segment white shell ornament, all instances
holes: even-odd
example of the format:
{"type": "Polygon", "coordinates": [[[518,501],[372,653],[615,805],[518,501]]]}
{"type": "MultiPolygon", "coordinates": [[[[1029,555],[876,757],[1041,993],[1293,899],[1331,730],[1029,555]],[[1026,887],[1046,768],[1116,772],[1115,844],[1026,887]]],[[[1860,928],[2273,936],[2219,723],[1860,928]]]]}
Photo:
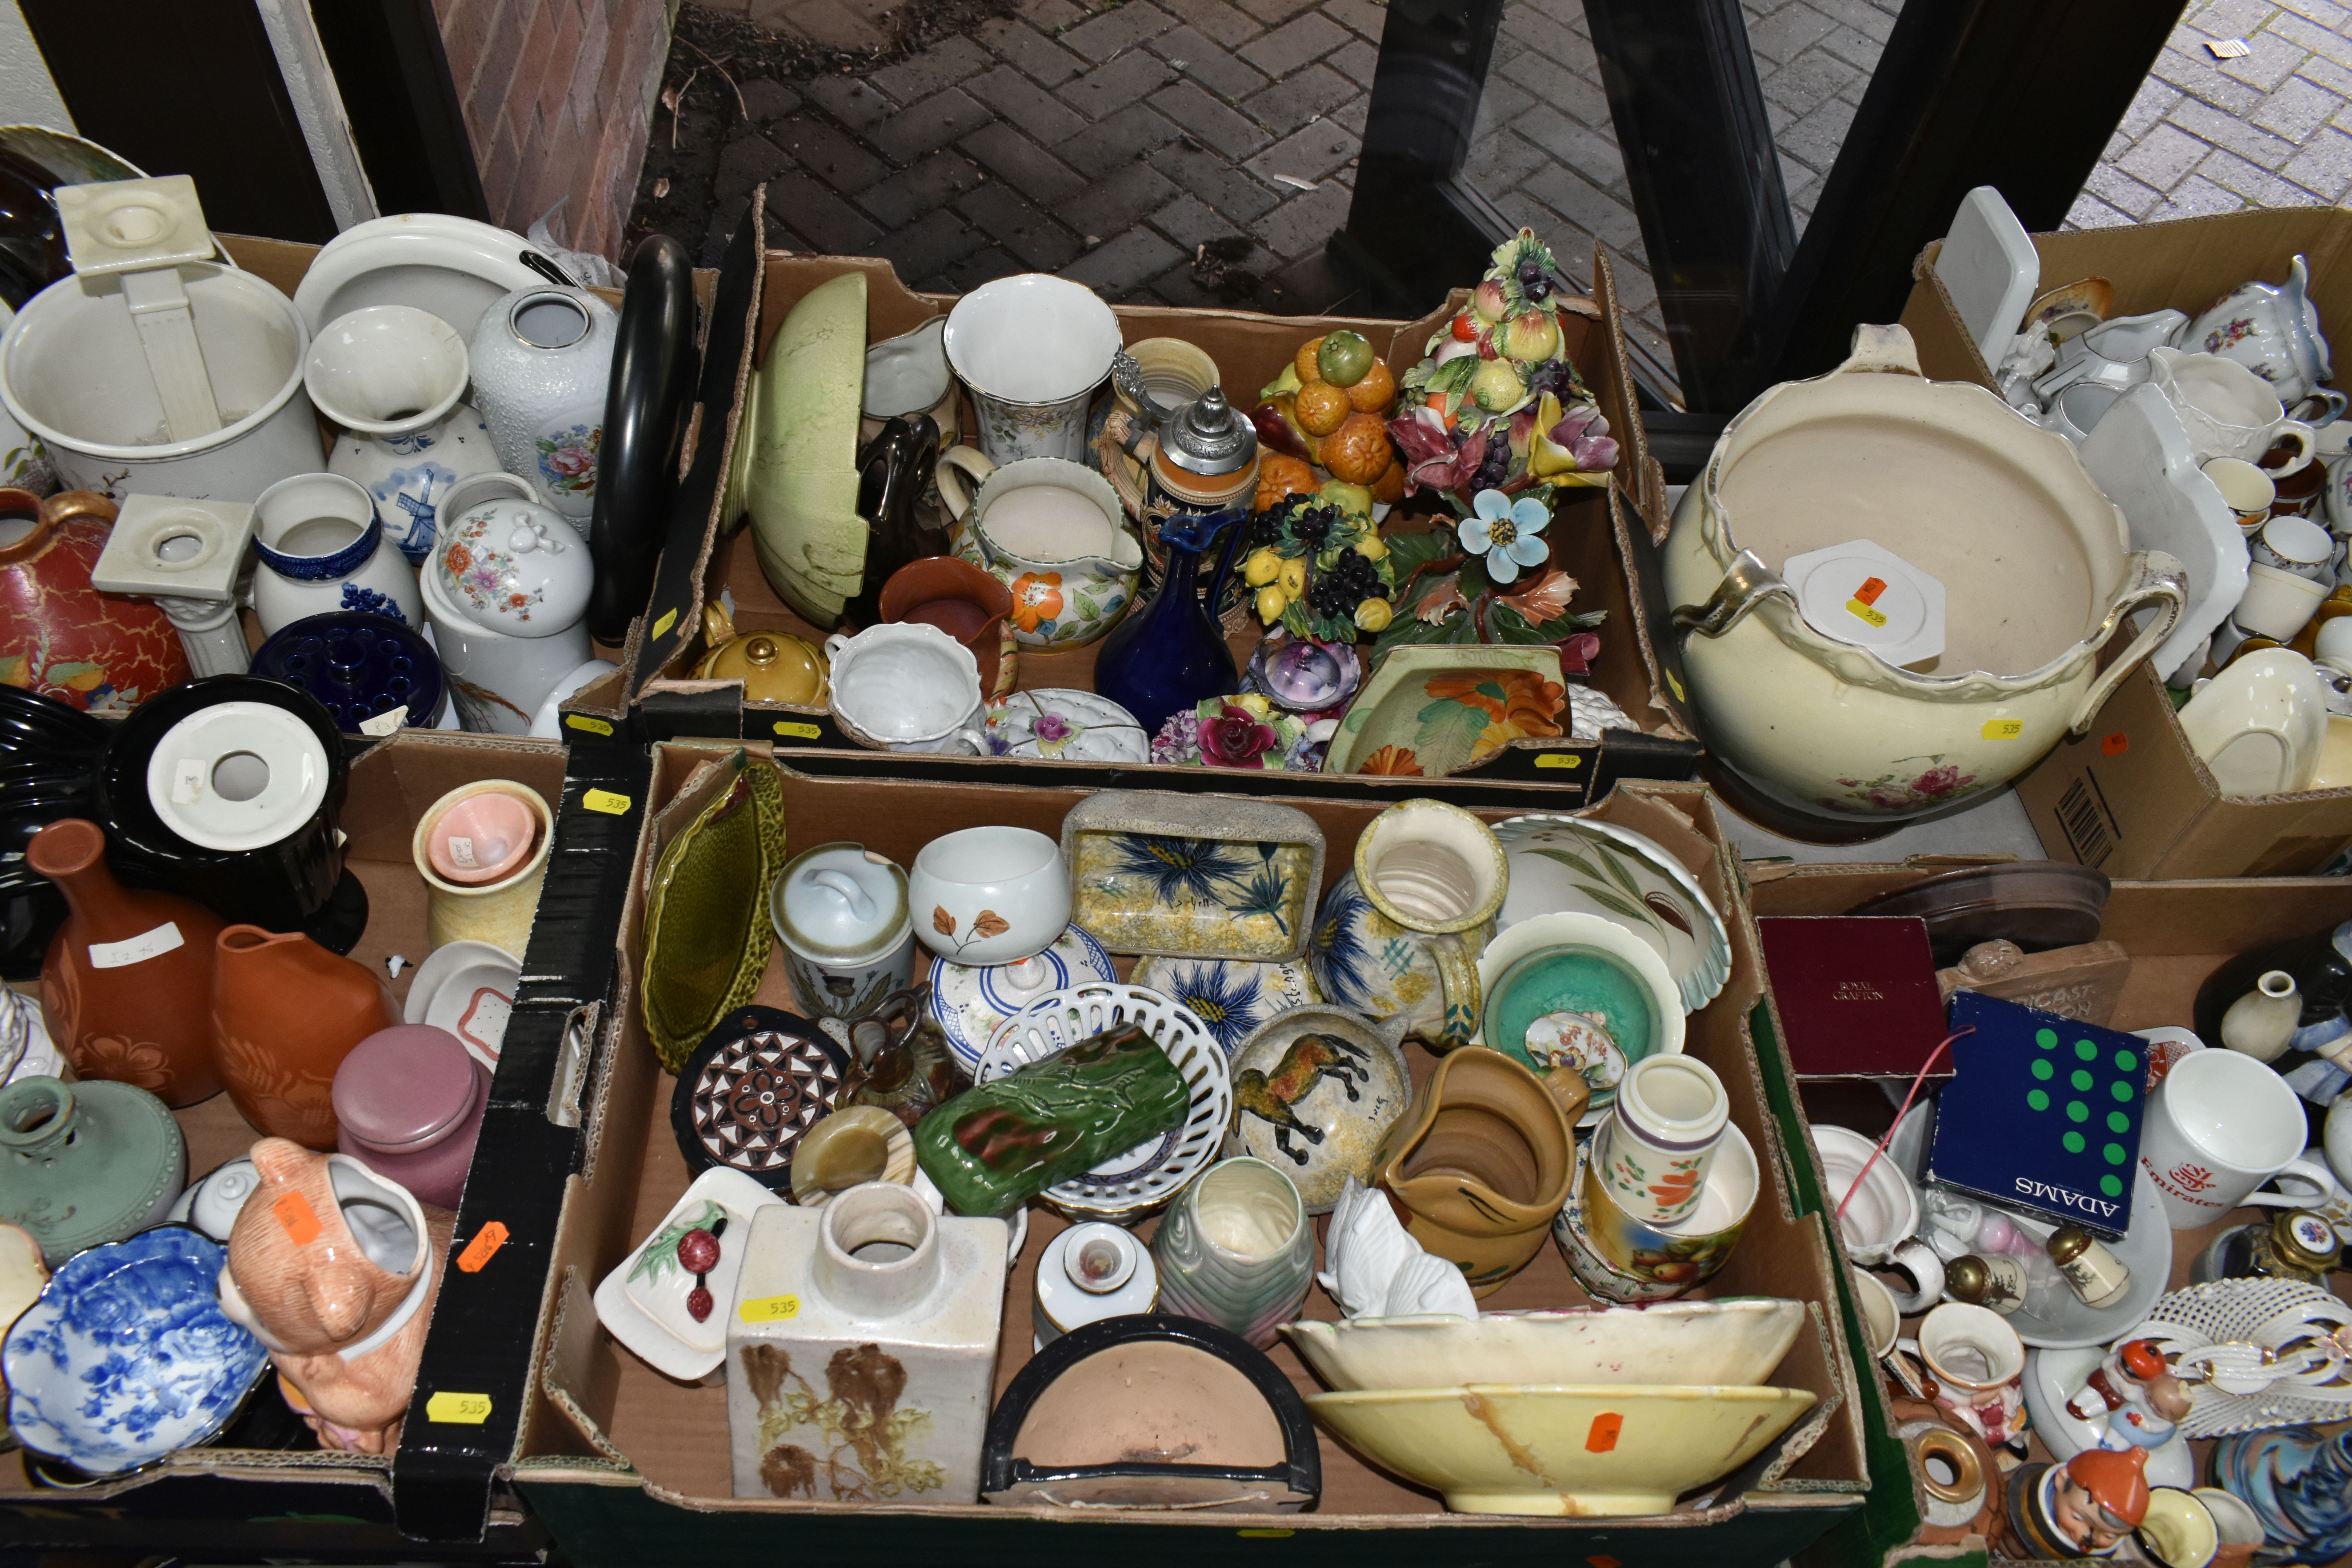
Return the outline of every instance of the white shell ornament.
{"type": "Polygon", "coordinates": [[[1325,1242],[1326,1269],[1316,1278],[1349,1318],[1434,1314],[1477,1318],[1475,1299],[1460,1268],[1429,1254],[1410,1237],[1384,1194],[1349,1176],[1331,1215],[1325,1242]]]}

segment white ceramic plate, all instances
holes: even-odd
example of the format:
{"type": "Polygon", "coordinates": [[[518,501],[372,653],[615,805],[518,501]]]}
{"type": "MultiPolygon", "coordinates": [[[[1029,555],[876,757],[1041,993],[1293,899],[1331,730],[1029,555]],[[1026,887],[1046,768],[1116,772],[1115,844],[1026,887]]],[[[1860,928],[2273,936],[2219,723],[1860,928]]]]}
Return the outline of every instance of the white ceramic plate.
{"type": "Polygon", "coordinates": [[[939,1023],[959,1068],[968,1076],[974,1072],[997,1029],[1005,1020],[1049,993],[1091,981],[1114,982],[1118,978],[1114,962],[1098,942],[1081,928],[1073,925],[1035,960],[1040,970],[1033,985],[1022,986],[1024,965],[965,965],[933,956],[929,970],[931,1016],[939,1023]]]}
{"type": "MultiPolygon", "coordinates": [[[[2061,1464],[2096,1444],[2096,1435],[2089,1425],[2072,1415],[2064,1405],[2107,1354],[2104,1344],[2030,1351],[2026,1358],[2022,1387],[2033,1430],[2061,1464]]],[[[2186,1489],[2195,1486],[2196,1463],[2187,1437],[2178,1435],[2149,1452],[2146,1474],[2149,1485],[2186,1489]]]]}
{"type": "Polygon", "coordinates": [[[987,708],[986,730],[992,754],[1078,762],[1141,763],[1150,762],[1150,737],[1131,713],[1118,703],[1091,692],[1074,689],[1018,690],[987,708]]]}
{"type": "Polygon", "coordinates": [[[418,968],[404,1005],[404,1022],[441,1027],[455,1036],[476,1059],[495,1072],[519,981],[520,962],[494,944],[474,940],[458,940],[436,948],[418,968]]]}
{"type": "Polygon", "coordinates": [[[1687,869],[1654,842],[1634,832],[1603,822],[1561,816],[1532,815],[1509,818],[1494,827],[1510,865],[1510,884],[1496,922],[1498,932],[1538,914],[1569,910],[1601,915],[1633,931],[1664,959],[1687,1011],[1697,1011],[1719,994],[1730,974],[1731,951],[1722,919],[1687,869]]]}
{"type": "Polygon", "coordinates": [[[1163,1205],[1215,1157],[1234,1111],[1230,1071],[1225,1051],[1192,1009],[1144,986],[1097,982],[1043,995],[999,1026],[972,1078],[981,1086],[1120,1024],[1139,1023],[1175,1064],[1192,1091],[1191,1113],[1180,1127],[1105,1161],[1086,1173],[1046,1190],[1043,1200],[1074,1217],[1132,1223],[1163,1205]]]}
{"type": "Polygon", "coordinates": [[[485,312],[502,297],[518,289],[549,284],[553,280],[520,259],[530,247],[520,235],[473,220],[440,214],[410,214],[378,218],[342,232],[317,252],[293,299],[310,333],[335,318],[368,305],[397,304],[422,308],[440,317],[468,342],[485,312]]]}

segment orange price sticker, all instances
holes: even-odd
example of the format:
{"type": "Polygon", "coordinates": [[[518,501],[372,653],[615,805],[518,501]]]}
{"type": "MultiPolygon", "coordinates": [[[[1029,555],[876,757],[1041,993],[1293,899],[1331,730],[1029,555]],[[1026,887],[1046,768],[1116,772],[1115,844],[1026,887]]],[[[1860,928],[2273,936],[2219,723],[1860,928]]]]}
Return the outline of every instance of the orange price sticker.
{"type": "Polygon", "coordinates": [[[1870,577],[1855,591],[1853,597],[1864,605],[1874,605],[1877,599],[1886,590],[1887,584],[1884,580],[1874,575],[1870,577]]]}
{"type": "Polygon", "coordinates": [[[299,1192],[288,1192],[274,1201],[271,1211],[296,1246],[306,1246],[321,1235],[321,1225],[306,1198],[299,1192]]]}
{"type": "Polygon", "coordinates": [[[1588,1452],[1605,1453],[1612,1451],[1616,1446],[1622,1423],[1622,1415],[1615,1413],[1603,1413],[1593,1417],[1589,1432],[1586,1446],[1588,1452]]]}
{"type": "Polygon", "coordinates": [[[1606,1554],[1598,1554],[1588,1557],[1585,1561],[1591,1568],[1622,1568],[1620,1560],[1606,1554]]]}
{"type": "Polygon", "coordinates": [[[508,1240],[510,1233],[503,1222],[492,1221],[485,1225],[467,1246],[457,1260],[459,1270],[468,1273],[477,1273],[490,1260],[508,1240]]]}
{"type": "Polygon", "coordinates": [[[2127,734],[2117,731],[2104,737],[2101,743],[2102,754],[2108,757],[2119,756],[2127,750],[2129,742],[2127,734]]]}

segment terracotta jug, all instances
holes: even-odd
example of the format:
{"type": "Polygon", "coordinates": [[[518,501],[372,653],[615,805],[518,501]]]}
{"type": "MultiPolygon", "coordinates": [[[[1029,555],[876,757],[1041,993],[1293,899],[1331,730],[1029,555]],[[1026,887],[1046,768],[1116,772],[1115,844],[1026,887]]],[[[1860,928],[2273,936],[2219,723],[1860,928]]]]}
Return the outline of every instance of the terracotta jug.
{"type": "Polygon", "coordinates": [[[1430,1253],[1460,1266],[1477,1297],[1488,1296],[1535,1255],[1566,1201],[1573,1169],[1572,1133],[1559,1103],[1527,1067],[1490,1048],[1463,1047],[1444,1057],[1384,1138],[1373,1162],[1380,1183],[1407,1212],[1408,1233],[1430,1253]]]}
{"type": "Polygon", "coordinates": [[[28,689],[91,712],[125,713],[161,689],[188,680],[191,673],[181,637],[153,600],[101,594],[92,586],[91,573],[109,534],[118,509],[107,497],[88,491],[67,491],[41,500],[24,490],[0,489],[0,683],[28,689]],[[29,531],[10,538],[29,516],[29,531]]]}
{"type": "Polygon", "coordinates": [[[218,1286],[225,1313],[262,1338],[278,1372],[280,1390],[328,1448],[387,1456],[396,1448],[432,1315],[441,1259],[450,1244],[455,1215],[418,1203],[414,1195],[345,1154],[318,1154],[280,1139],[264,1138],[249,1151],[260,1184],[239,1212],[218,1286]]]}
{"type": "Polygon", "coordinates": [[[302,933],[274,933],[257,926],[236,925],[221,930],[216,942],[213,1014],[216,1064],[223,1084],[248,1123],[264,1133],[319,1149],[334,1149],[340,1130],[331,1098],[336,1070],[352,1049],[373,1033],[401,1023],[401,1014],[385,985],[368,967],[333,953],[302,933]]]}
{"type": "Polygon", "coordinates": [[[209,1098],[222,1088],[213,1064],[213,945],[222,922],[193,900],[152,890],[125,889],[115,880],[104,859],[105,836],[98,825],[77,817],[51,822],[34,836],[25,851],[28,866],[58,886],[68,905],[68,916],[47,949],[42,970],[43,1022],[81,1077],[129,1083],[158,1096],[170,1107],[186,1106],[209,1098]]]}

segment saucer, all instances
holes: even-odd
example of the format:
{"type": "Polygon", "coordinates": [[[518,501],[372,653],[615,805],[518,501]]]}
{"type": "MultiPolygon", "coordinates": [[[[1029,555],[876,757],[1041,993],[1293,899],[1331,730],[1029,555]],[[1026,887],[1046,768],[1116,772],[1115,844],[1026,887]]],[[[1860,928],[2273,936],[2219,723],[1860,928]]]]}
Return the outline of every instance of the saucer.
{"type": "Polygon", "coordinates": [[[1041,969],[1034,984],[1018,984],[1010,965],[962,965],[935,956],[929,968],[930,1014],[939,1024],[959,1068],[967,1078],[975,1073],[995,1031],[1006,1020],[1045,994],[1094,980],[1115,982],[1118,978],[1114,962],[1098,942],[1078,926],[1072,925],[1034,961],[1041,969]]]}
{"type": "Polygon", "coordinates": [[[1150,736],[1127,709],[1092,692],[1075,689],[1021,689],[988,705],[985,728],[992,754],[1082,762],[1141,763],[1150,762],[1150,736]]]}
{"type": "Polygon", "coordinates": [[[415,973],[404,1005],[404,1022],[440,1027],[457,1037],[474,1058],[495,1072],[520,977],[520,962],[490,942],[460,939],[435,949],[415,973]]]}

